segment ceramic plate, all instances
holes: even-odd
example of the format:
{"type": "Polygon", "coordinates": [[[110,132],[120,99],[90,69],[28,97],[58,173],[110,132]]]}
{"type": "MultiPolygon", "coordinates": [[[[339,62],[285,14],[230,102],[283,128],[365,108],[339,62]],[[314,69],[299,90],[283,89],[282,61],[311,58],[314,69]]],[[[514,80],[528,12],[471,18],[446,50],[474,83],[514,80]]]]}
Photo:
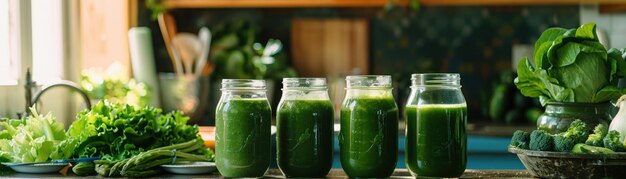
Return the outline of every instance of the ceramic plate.
{"type": "Polygon", "coordinates": [[[162,165],[161,166],[163,169],[171,173],[180,174],[201,174],[210,173],[216,170],[216,166],[215,163],[211,162],[181,162],[181,163],[162,165]]]}
{"type": "Polygon", "coordinates": [[[28,164],[27,165],[15,164],[6,163],[4,164],[10,167],[17,172],[22,173],[31,173],[36,174],[49,173],[53,173],[58,171],[68,165],[68,163],[48,163],[28,164]]]}

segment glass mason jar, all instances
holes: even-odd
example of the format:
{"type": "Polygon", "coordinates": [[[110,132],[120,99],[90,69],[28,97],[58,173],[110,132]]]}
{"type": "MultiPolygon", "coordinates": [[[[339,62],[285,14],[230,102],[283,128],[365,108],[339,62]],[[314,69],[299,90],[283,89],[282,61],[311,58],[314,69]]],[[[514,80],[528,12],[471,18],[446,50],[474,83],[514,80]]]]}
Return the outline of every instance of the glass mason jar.
{"type": "Polygon", "coordinates": [[[333,106],[330,100],[325,78],[283,78],[283,90],[282,97],[278,106],[276,119],[277,131],[277,162],[278,166],[286,177],[324,178],[328,173],[332,167],[333,153],[333,121],[334,115],[333,106]]]}
{"type": "Polygon", "coordinates": [[[406,166],[414,176],[439,177],[458,177],[462,175],[466,168],[467,154],[467,138],[466,134],[467,112],[467,108],[465,100],[460,88],[460,75],[452,73],[434,73],[430,74],[413,74],[411,79],[412,81],[411,92],[405,108],[406,138],[405,144],[406,148],[406,166]]]}
{"type": "Polygon", "coordinates": [[[393,172],[396,166],[398,151],[398,109],[392,94],[391,76],[385,75],[366,75],[362,76],[350,76],[346,77],[347,86],[345,97],[343,101],[340,116],[341,127],[339,137],[341,163],[344,170],[349,177],[370,178],[382,178],[389,177],[393,172]]]}
{"type": "Polygon", "coordinates": [[[222,94],[216,110],[216,130],[215,159],[217,168],[224,177],[262,177],[268,169],[270,164],[270,131],[272,116],[271,108],[266,96],[265,81],[261,80],[225,79],[222,82],[222,94]]]}

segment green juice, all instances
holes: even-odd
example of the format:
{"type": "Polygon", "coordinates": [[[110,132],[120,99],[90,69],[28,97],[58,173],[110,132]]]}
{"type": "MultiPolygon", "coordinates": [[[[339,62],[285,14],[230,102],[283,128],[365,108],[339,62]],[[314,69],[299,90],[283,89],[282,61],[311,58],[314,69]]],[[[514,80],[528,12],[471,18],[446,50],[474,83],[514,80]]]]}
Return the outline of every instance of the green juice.
{"type": "Polygon", "coordinates": [[[393,98],[372,98],[362,97],[364,98],[346,99],[341,110],[341,130],[339,136],[341,164],[344,170],[349,177],[379,178],[389,177],[393,172],[396,166],[398,151],[398,110],[393,98]]]}
{"type": "Polygon", "coordinates": [[[220,173],[225,177],[262,177],[270,166],[270,130],[272,115],[270,106],[267,100],[261,99],[235,99],[222,102],[218,105],[216,112],[216,154],[215,158],[217,167],[220,173]]]}
{"type": "Polygon", "coordinates": [[[418,108],[415,106],[409,106],[405,107],[406,125],[406,164],[409,170],[416,176],[439,177],[458,177],[462,175],[466,168],[467,156],[466,157],[467,145],[466,129],[467,117],[467,109],[465,104],[457,105],[423,105],[418,108]]]}
{"type": "Polygon", "coordinates": [[[332,166],[333,154],[333,106],[329,100],[285,100],[279,105],[277,113],[277,164],[286,177],[309,177],[322,178],[326,176],[332,166]]]}

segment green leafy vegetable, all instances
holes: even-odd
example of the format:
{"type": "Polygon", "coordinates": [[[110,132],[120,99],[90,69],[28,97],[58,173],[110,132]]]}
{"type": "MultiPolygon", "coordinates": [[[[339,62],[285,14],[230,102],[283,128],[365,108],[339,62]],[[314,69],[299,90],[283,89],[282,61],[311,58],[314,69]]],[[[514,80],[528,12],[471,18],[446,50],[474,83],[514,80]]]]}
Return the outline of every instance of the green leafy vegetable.
{"type": "Polygon", "coordinates": [[[68,131],[68,135],[78,140],[75,156],[80,157],[87,157],[100,156],[105,160],[110,160],[114,161],[127,159],[132,156],[151,149],[197,139],[202,140],[198,134],[198,127],[195,125],[187,125],[188,117],[184,116],[181,112],[175,112],[163,114],[160,109],[151,107],[137,108],[130,105],[112,104],[103,100],[88,110],[81,111],[77,116],[77,120],[73,122],[68,131]]]}
{"type": "Polygon", "coordinates": [[[65,159],[71,157],[75,144],[74,140],[67,138],[63,125],[57,122],[55,117],[50,114],[44,116],[37,113],[37,111],[31,108],[32,115],[24,119],[0,122],[0,124],[4,129],[0,138],[0,161],[17,163],[36,162],[44,162],[57,159],[65,159]]]}
{"type": "Polygon", "coordinates": [[[518,77],[514,80],[517,87],[527,97],[539,97],[543,105],[548,102],[602,103],[617,98],[626,93],[626,89],[617,89],[617,81],[620,76],[626,76],[626,63],[623,57],[625,52],[615,49],[606,50],[599,41],[596,34],[596,25],[592,23],[587,23],[576,29],[551,28],[543,32],[535,44],[534,65],[526,56],[518,63],[518,77]]]}

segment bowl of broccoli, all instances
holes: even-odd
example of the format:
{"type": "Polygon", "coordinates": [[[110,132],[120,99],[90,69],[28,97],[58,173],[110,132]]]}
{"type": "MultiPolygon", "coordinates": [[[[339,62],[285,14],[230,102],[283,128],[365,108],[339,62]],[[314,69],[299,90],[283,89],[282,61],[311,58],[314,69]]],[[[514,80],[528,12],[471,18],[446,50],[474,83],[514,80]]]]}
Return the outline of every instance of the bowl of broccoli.
{"type": "Polygon", "coordinates": [[[534,176],[544,178],[594,178],[611,177],[616,178],[622,176],[626,176],[626,149],[623,142],[620,141],[620,133],[616,131],[608,131],[608,127],[604,124],[599,124],[594,127],[592,131],[588,131],[586,123],[580,120],[574,120],[566,131],[554,134],[548,132],[540,129],[529,132],[519,130],[514,133],[510,143],[508,151],[517,155],[529,172],[534,176]]]}

